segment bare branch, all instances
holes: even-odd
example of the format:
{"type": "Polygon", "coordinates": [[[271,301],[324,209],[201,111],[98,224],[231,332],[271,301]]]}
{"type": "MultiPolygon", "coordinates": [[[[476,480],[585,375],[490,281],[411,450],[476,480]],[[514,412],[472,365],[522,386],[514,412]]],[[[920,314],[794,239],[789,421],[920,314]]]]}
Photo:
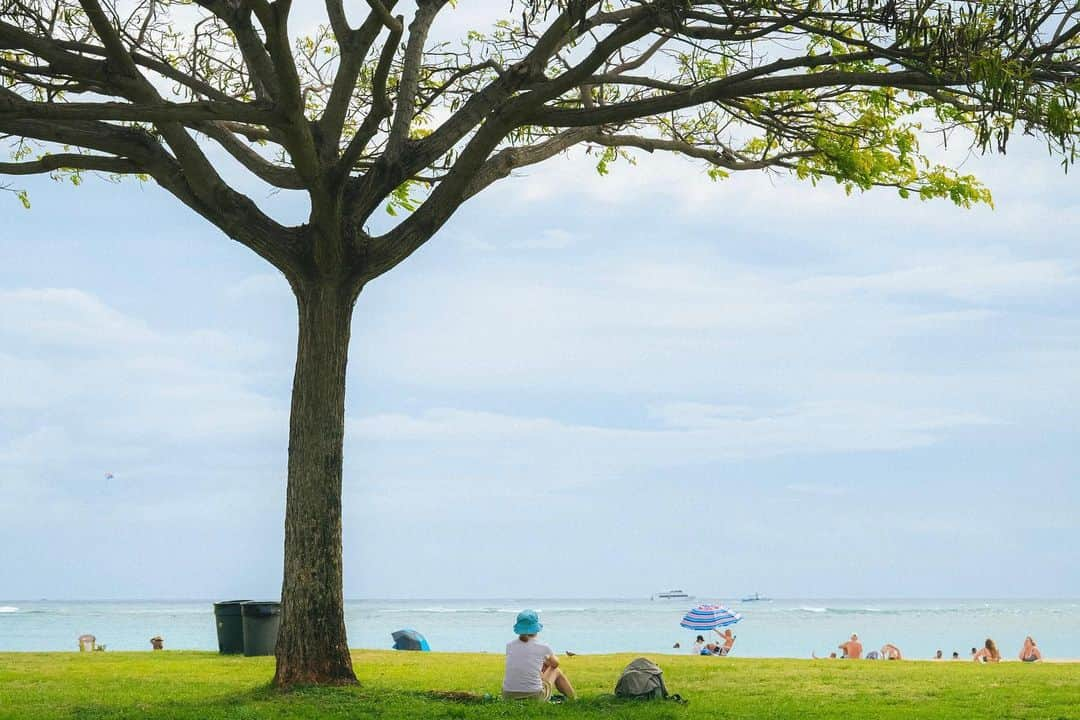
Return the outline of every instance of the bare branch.
{"type": "Polygon", "coordinates": [[[247,169],[266,183],[282,189],[302,189],[306,187],[300,175],[291,167],[274,164],[265,158],[237,137],[232,130],[220,123],[207,122],[195,124],[196,129],[213,139],[235,159],[247,169]]]}
{"type": "Polygon", "coordinates": [[[0,117],[64,120],[90,120],[170,122],[228,121],[267,126],[282,125],[281,120],[269,110],[238,102],[203,101],[191,103],[172,103],[163,101],[151,104],[106,102],[94,103],[63,103],[33,102],[8,98],[0,100],[0,117]]]}
{"type": "MultiPolygon", "coordinates": [[[[387,151],[390,156],[398,154],[408,138],[410,127],[415,114],[414,103],[418,87],[425,46],[432,22],[448,0],[424,0],[418,4],[417,12],[409,28],[409,32],[397,94],[396,110],[393,119],[387,151]]],[[[380,0],[368,0],[375,6],[381,6],[380,0]]]]}
{"type": "Polygon", "coordinates": [[[126,158],[73,153],[60,153],[47,155],[34,161],[18,162],[0,162],[0,175],[26,175],[48,173],[63,169],[91,171],[99,171],[116,174],[132,174],[147,173],[147,168],[126,158]]]}

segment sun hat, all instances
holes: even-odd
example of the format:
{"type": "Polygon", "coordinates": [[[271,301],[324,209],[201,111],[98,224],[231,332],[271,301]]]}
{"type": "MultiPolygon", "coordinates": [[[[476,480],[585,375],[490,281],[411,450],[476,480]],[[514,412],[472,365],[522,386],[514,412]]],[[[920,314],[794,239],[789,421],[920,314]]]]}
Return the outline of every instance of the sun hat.
{"type": "Polygon", "coordinates": [[[517,635],[531,635],[539,633],[544,626],[539,622],[538,614],[533,610],[523,610],[518,615],[513,630],[517,635]]]}

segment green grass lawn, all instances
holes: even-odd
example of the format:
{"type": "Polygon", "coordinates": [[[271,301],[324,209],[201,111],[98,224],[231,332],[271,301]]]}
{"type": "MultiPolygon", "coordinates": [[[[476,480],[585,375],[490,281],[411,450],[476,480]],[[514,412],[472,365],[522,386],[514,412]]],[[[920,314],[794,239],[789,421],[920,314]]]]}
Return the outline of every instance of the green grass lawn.
{"type": "Polygon", "coordinates": [[[307,718],[829,718],[957,718],[1080,719],[1080,665],[1008,663],[992,666],[963,662],[897,662],[781,660],[654,656],[664,670],[668,688],[690,700],[687,705],[617,701],[611,694],[617,674],[634,655],[581,656],[563,659],[563,667],[581,694],[578,702],[560,705],[482,700],[463,702],[436,697],[432,690],[498,695],[504,659],[499,655],[430,653],[356,652],[354,656],[361,687],[312,689],[282,693],[267,687],[273,668],[273,659],[222,657],[212,653],[167,651],[156,653],[0,653],[0,719],[72,718],[77,720],[135,718],[190,719],[307,718]]]}

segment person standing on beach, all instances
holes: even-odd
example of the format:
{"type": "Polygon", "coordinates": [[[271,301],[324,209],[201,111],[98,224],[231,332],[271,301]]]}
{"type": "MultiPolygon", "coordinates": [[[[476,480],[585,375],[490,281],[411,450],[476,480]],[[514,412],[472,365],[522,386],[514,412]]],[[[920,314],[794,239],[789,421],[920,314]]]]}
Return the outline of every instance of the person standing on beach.
{"type": "Polygon", "coordinates": [[[536,637],[543,627],[536,612],[532,610],[524,610],[518,614],[513,630],[519,637],[506,645],[506,663],[502,694],[505,699],[533,699],[544,703],[550,699],[554,688],[571,700],[577,696],[569,681],[559,668],[559,662],[550,646],[537,641],[536,637]]]}
{"type": "Polygon", "coordinates": [[[863,651],[863,647],[856,634],[853,633],[848,641],[843,643],[838,646],[843,653],[842,657],[849,659],[860,659],[863,651]]]}
{"type": "Polygon", "coordinates": [[[1025,638],[1024,644],[1019,656],[1019,659],[1024,662],[1036,662],[1042,660],[1042,655],[1033,638],[1030,635],[1025,638]]]}

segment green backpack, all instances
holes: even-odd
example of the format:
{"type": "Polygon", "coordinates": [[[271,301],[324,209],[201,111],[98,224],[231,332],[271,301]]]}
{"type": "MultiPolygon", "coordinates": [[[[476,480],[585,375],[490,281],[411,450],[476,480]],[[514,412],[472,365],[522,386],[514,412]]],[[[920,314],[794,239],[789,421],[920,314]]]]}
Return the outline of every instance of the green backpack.
{"type": "Polygon", "coordinates": [[[663,678],[663,672],[657,665],[647,658],[636,658],[625,668],[617,682],[615,689],[615,695],[622,698],[635,699],[668,699],[668,693],[663,678]]]}

